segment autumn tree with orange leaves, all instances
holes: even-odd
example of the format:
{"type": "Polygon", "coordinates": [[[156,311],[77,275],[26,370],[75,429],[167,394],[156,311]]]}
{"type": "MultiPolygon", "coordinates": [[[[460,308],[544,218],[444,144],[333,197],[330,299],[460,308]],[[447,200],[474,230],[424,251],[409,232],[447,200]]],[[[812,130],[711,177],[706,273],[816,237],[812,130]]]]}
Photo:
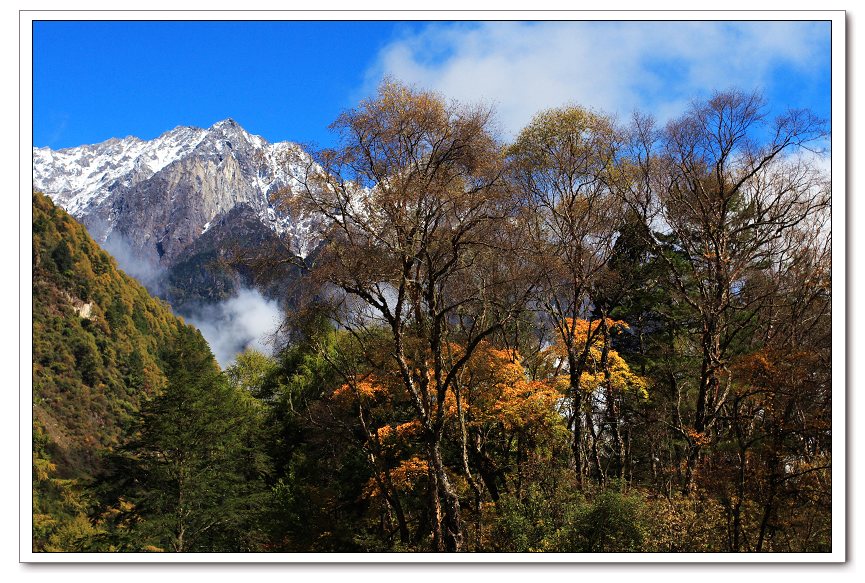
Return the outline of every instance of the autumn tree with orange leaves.
{"type": "MultiPolygon", "coordinates": [[[[515,186],[514,194],[523,213],[524,253],[538,267],[539,281],[533,296],[545,316],[542,325],[551,328],[562,359],[562,370],[569,374],[568,395],[570,403],[568,423],[573,433],[573,448],[577,479],[581,482],[592,469],[596,480],[603,481],[598,457],[594,421],[581,380],[589,365],[590,352],[597,338],[603,338],[608,349],[607,314],[601,314],[600,324],[586,332],[577,326],[591,315],[593,290],[607,277],[618,231],[624,219],[625,205],[614,186],[621,156],[623,136],[610,117],[574,106],[540,112],[522,131],[508,150],[511,177],[515,186]]],[[[614,447],[621,456],[621,446],[614,447]]]]}
{"type": "Polygon", "coordinates": [[[348,474],[326,470],[321,534],[367,549],[458,551],[498,549],[569,550],[765,551],[827,548],[831,498],[831,328],[829,186],[805,151],[822,143],[824,125],[807,112],[792,111],[770,122],[757,95],[719,92],[658,131],[648,117],[636,116],[628,127],[576,105],[542,112],[507,147],[495,137],[490,110],[447,102],[438,95],[386,81],[374,97],[345,112],[333,124],[340,146],[293,159],[297,182],[285,202],[323,218],[314,226],[321,246],[306,259],[303,287],[340,339],[339,346],[319,353],[338,382],[323,385],[305,420],[315,450],[348,474]],[[338,537],[346,507],[360,522],[338,537]],[[348,448],[328,447],[332,438],[348,448]],[[595,524],[602,514],[611,524],[595,524]]]}
{"type": "Polygon", "coordinates": [[[442,458],[441,446],[447,414],[446,399],[478,345],[509,320],[527,292],[520,283],[519,266],[507,259],[515,239],[506,226],[511,209],[504,186],[501,147],[490,131],[491,115],[488,110],[446,103],[440,96],[385,81],[375,97],[342,114],[332,126],[341,139],[340,148],[318,152],[313,159],[295,161],[302,169],[295,195],[308,209],[326,218],[317,234],[324,242],[313,269],[321,282],[340,291],[333,295],[334,317],[362,347],[385,332],[387,348],[373,368],[391,370],[408,395],[424,446],[422,454],[430,469],[434,549],[460,551],[463,538],[459,499],[442,458]],[[458,355],[449,348],[453,340],[463,347],[458,355]]]}

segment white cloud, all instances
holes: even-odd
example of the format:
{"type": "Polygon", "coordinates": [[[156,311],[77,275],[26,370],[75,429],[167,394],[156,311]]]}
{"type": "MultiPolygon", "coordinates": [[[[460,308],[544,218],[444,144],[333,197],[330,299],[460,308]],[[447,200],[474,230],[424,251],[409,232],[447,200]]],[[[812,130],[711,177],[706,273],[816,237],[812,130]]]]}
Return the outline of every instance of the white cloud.
{"type": "Polygon", "coordinates": [[[828,25],[802,22],[539,22],[486,22],[482,23],[434,23],[386,45],[367,77],[367,94],[385,74],[464,102],[485,102],[495,105],[505,133],[512,136],[541,109],[574,103],[625,116],[637,109],[651,112],[663,120],[680,113],[689,101],[714,89],[740,88],[770,90],[780,64],[804,77],[811,75],[818,65],[827,66],[828,25]]]}
{"type": "Polygon", "coordinates": [[[276,301],[266,299],[258,290],[242,288],[237,295],[220,303],[202,305],[188,311],[184,316],[187,322],[197,327],[207,341],[217,360],[223,368],[232,364],[237,354],[248,348],[252,348],[266,354],[271,354],[270,340],[276,332],[283,314],[276,301]]]}

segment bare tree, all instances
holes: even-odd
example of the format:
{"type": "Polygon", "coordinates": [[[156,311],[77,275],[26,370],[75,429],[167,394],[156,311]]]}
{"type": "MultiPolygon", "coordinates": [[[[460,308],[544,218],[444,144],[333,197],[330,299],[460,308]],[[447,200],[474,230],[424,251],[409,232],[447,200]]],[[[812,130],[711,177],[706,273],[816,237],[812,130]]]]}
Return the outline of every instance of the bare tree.
{"type": "Polygon", "coordinates": [[[732,496],[721,496],[730,507],[730,550],[748,550],[814,548],[830,540],[828,516],[831,499],[831,239],[828,229],[829,212],[825,209],[785,232],[780,252],[763,269],[750,275],[739,293],[758,305],[748,337],[742,339],[742,354],[730,359],[734,388],[722,411],[720,421],[735,446],[736,458],[724,465],[737,468],[732,496]],[[779,523],[785,524],[792,544],[775,537],[779,523]]]}
{"type": "Polygon", "coordinates": [[[388,348],[385,362],[407,393],[422,431],[430,479],[434,546],[436,550],[459,551],[463,543],[460,502],[442,458],[441,445],[445,422],[445,398],[453,393],[459,374],[481,341],[499,329],[512,316],[522,299],[511,253],[506,253],[511,212],[504,187],[501,147],[492,135],[490,110],[445,103],[439,96],[385,81],[377,96],[342,114],[331,127],[341,136],[340,148],[318,152],[312,159],[294,161],[295,166],[304,168],[294,195],[309,209],[325,217],[317,236],[325,243],[311,266],[323,284],[337,291],[337,319],[361,347],[380,342],[384,332],[388,348]]]}
{"type": "Polygon", "coordinates": [[[642,136],[647,156],[636,161],[644,173],[630,199],[635,208],[648,209],[647,220],[655,229],[673,241],[664,251],[658,239],[653,240],[658,254],[667,265],[678,298],[694,309],[700,325],[699,336],[700,369],[690,421],[679,421],[679,429],[689,446],[683,489],[689,492],[702,447],[713,440],[712,431],[730,392],[728,357],[731,344],[746,327],[762,297],[750,298],[740,293],[748,275],[785,256],[789,249],[787,232],[830,206],[829,184],[806,155],[820,145],[828,133],[823,122],[806,110],[791,110],[770,122],[765,111],[765,103],[759,95],[734,91],[716,94],[704,103],[695,104],[684,116],[669,123],[659,137],[658,148],[653,150],[650,124],[640,119],[635,134],[642,136]],[[646,195],[650,190],[655,196],[650,200],[646,195]]]}
{"type": "MultiPolygon", "coordinates": [[[[590,327],[590,334],[578,334],[579,320],[587,318],[593,310],[592,293],[604,278],[623,216],[624,205],[611,187],[617,173],[621,137],[611,118],[574,106],[540,112],[520,134],[508,152],[520,207],[524,212],[526,253],[537,264],[541,283],[535,295],[537,303],[563,345],[567,360],[563,364],[569,376],[568,397],[571,403],[568,422],[573,432],[573,449],[578,480],[581,484],[592,461],[597,479],[603,479],[589,394],[580,385],[581,374],[585,372],[590,348],[599,334],[608,340],[605,325],[590,327]]],[[[620,457],[622,452],[618,426],[613,426],[615,450],[620,457]]],[[[606,322],[606,314],[601,314],[601,322],[606,322]]]]}

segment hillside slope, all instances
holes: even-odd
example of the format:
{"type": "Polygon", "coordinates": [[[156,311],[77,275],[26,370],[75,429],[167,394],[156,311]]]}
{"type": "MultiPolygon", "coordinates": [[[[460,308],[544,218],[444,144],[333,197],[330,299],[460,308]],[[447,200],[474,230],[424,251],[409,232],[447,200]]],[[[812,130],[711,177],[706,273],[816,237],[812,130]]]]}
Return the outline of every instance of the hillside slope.
{"type": "Polygon", "coordinates": [[[65,478],[89,477],[99,466],[100,453],[118,442],[126,426],[145,399],[157,393],[165,384],[164,355],[186,323],[173,315],[167,303],[151,297],[143,286],[117,268],[116,261],[90,238],[85,228],[45,196],[34,192],[33,197],[33,408],[34,428],[59,476],[65,478]]]}

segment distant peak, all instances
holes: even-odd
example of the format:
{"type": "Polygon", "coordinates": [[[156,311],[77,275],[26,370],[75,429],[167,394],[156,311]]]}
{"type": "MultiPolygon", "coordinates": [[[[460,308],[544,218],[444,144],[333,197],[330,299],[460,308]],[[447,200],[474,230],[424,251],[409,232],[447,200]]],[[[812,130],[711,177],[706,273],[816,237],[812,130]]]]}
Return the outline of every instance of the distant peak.
{"type": "Polygon", "coordinates": [[[240,127],[234,119],[229,117],[216,123],[212,127],[213,129],[230,128],[238,128],[240,127]]]}

